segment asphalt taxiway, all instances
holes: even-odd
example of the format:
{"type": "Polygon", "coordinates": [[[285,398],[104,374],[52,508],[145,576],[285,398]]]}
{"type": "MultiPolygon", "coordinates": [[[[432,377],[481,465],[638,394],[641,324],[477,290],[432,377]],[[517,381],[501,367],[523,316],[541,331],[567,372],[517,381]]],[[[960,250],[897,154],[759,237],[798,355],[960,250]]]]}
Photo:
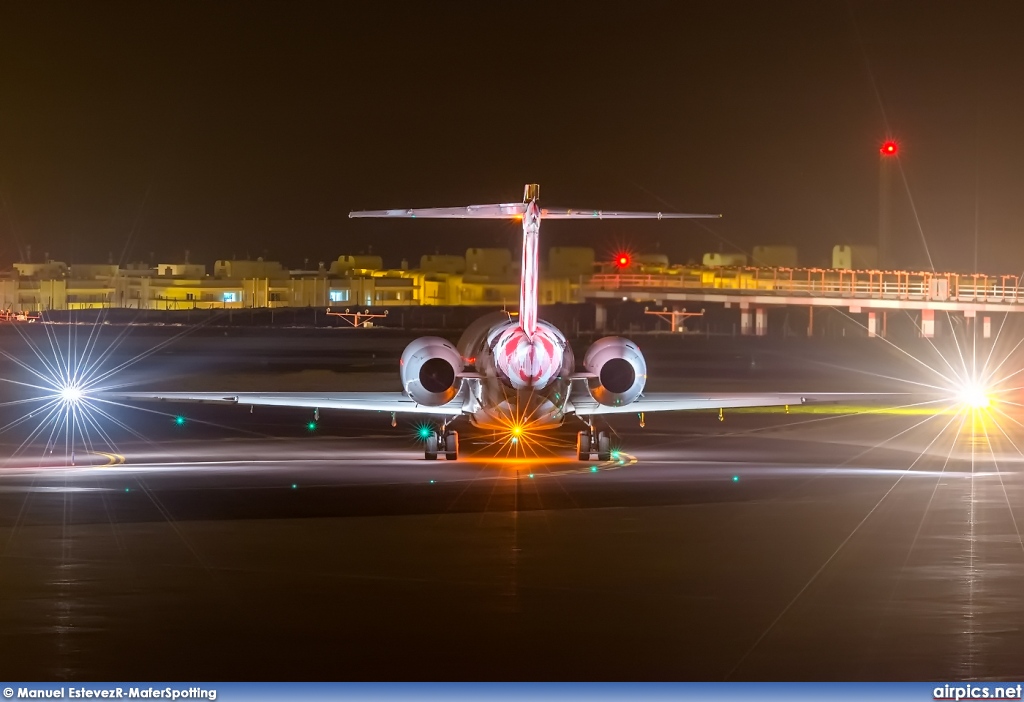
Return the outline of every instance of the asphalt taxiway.
{"type": "Polygon", "coordinates": [[[616,424],[620,454],[607,463],[571,461],[570,433],[547,438],[535,457],[484,436],[465,441],[459,462],[423,461],[409,424],[391,428],[385,418],[326,414],[312,434],[287,412],[250,415],[241,408],[202,408],[190,413],[187,426],[175,426],[163,415],[143,414],[136,425],[146,441],[124,437],[115,448],[76,453],[74,467],[61,451],[23,450],[0,470],[0,676],[27,679],[370,679],[717,680],[1021,678],[1024,674],[1024,546],[1020,440],[1012,422],[934,414],[799,415],[726,413],[649,417],[644,430],[628,419],[616,424]]]}

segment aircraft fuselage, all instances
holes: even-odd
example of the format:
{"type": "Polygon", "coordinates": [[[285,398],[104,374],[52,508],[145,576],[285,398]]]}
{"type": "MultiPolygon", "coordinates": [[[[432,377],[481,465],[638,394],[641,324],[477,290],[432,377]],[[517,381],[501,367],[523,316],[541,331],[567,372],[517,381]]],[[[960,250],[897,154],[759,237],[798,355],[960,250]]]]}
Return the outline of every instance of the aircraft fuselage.
{"type": "Polygon", "coordinates": [[[458,343],[458,348],[469,369],[478,375],[465,380],[463,392],[468,394],[467,408],[472,425],[480,428],[502,430],[517,426],[533,430],[554,428],[562,424],[575,364],[573,353],[563,334],[549,323],[536,319],[534,335],[527,335],[518,321],[502,312],[480,318],[468,328],[458,343]]]}

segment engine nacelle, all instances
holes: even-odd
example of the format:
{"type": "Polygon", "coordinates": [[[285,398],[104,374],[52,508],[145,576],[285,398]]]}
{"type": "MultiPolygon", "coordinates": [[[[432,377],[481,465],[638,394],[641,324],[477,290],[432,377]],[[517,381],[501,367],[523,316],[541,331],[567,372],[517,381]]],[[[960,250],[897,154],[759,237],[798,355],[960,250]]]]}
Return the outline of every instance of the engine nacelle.
{"type": "Polygon", "coordinates": [[[429,406],[439,406],[447,403],[456,397],[461,386],[461,380],[456,376],[465,369],[462,356],[450,342],[440,337],[422,337],[410,343],[403,352],[400,363],[400,372],[403,389],[417,404],[429,406]]]}
{"type": "Polygon", "coordinates": [[[631,404],[642,392],[646,384],[647,370],[645,359],[636,344],[627,339],[619,337],[605,337],[593,343],[587,351],[584,358],[584,369],[597,377],[589,382],[591,394],[601,405],[612,406],[631,404]]]}

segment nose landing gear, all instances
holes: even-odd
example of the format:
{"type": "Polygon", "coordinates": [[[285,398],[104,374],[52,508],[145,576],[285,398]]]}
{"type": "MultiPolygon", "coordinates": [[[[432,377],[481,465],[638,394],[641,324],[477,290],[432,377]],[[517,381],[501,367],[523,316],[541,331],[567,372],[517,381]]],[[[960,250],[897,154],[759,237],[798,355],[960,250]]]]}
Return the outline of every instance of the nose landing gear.
{"type": "Polygon", "coordinates": [[[610,438],[606,431],[598,431],[591,425],[585,430],[578,432],[577,439],[577,449],[578,459],[582,461],[586,461],[590,460],[590,455],[596,453],[598,461],[607,461],[611,460],[610,438]]]}

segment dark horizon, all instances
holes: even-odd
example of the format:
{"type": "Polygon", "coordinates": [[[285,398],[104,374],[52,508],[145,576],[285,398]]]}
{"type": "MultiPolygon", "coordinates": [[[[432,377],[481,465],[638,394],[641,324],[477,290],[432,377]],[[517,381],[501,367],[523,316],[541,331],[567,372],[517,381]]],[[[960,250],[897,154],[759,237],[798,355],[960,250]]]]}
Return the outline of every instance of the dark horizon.
{"type": "Polygon", "coordinates": [[[84,262],[184,259],[186,249],[193,261],[262,256],[297,266],[373,249],[390,265],[428,253],[461,253],[470,246],[517,247],[517,228],[502,223],[365,222],[346,219],[351,209],[454,205],[519,200],[523,182],[541,182],[544,203],[576,207],[721,212],[725,218],[711,223],[547,224],[542,247],[592,245],[601,257],[623,244],[643,253],[657,249],[679,263],[708,251],[750,250],[755,245],[796,245],[804,265],[821,264],[838,243],[873,243],[878,231],[878,147],[887,136],[900,140],[903,177],[894,178],[892,239],[897,266],[930,268],[913,215],[915,209],[936,268],[962,271],[977,268],[992,273],[1024,271],[1024,131],[1016,3],[852,2],[737,2],[656,3],[633,7],[550,8],[531,16],[515,6],[439,5],[57,4],[6,5],[0,12],[0,260],[4,267],[26,255],[84,262]]]}

